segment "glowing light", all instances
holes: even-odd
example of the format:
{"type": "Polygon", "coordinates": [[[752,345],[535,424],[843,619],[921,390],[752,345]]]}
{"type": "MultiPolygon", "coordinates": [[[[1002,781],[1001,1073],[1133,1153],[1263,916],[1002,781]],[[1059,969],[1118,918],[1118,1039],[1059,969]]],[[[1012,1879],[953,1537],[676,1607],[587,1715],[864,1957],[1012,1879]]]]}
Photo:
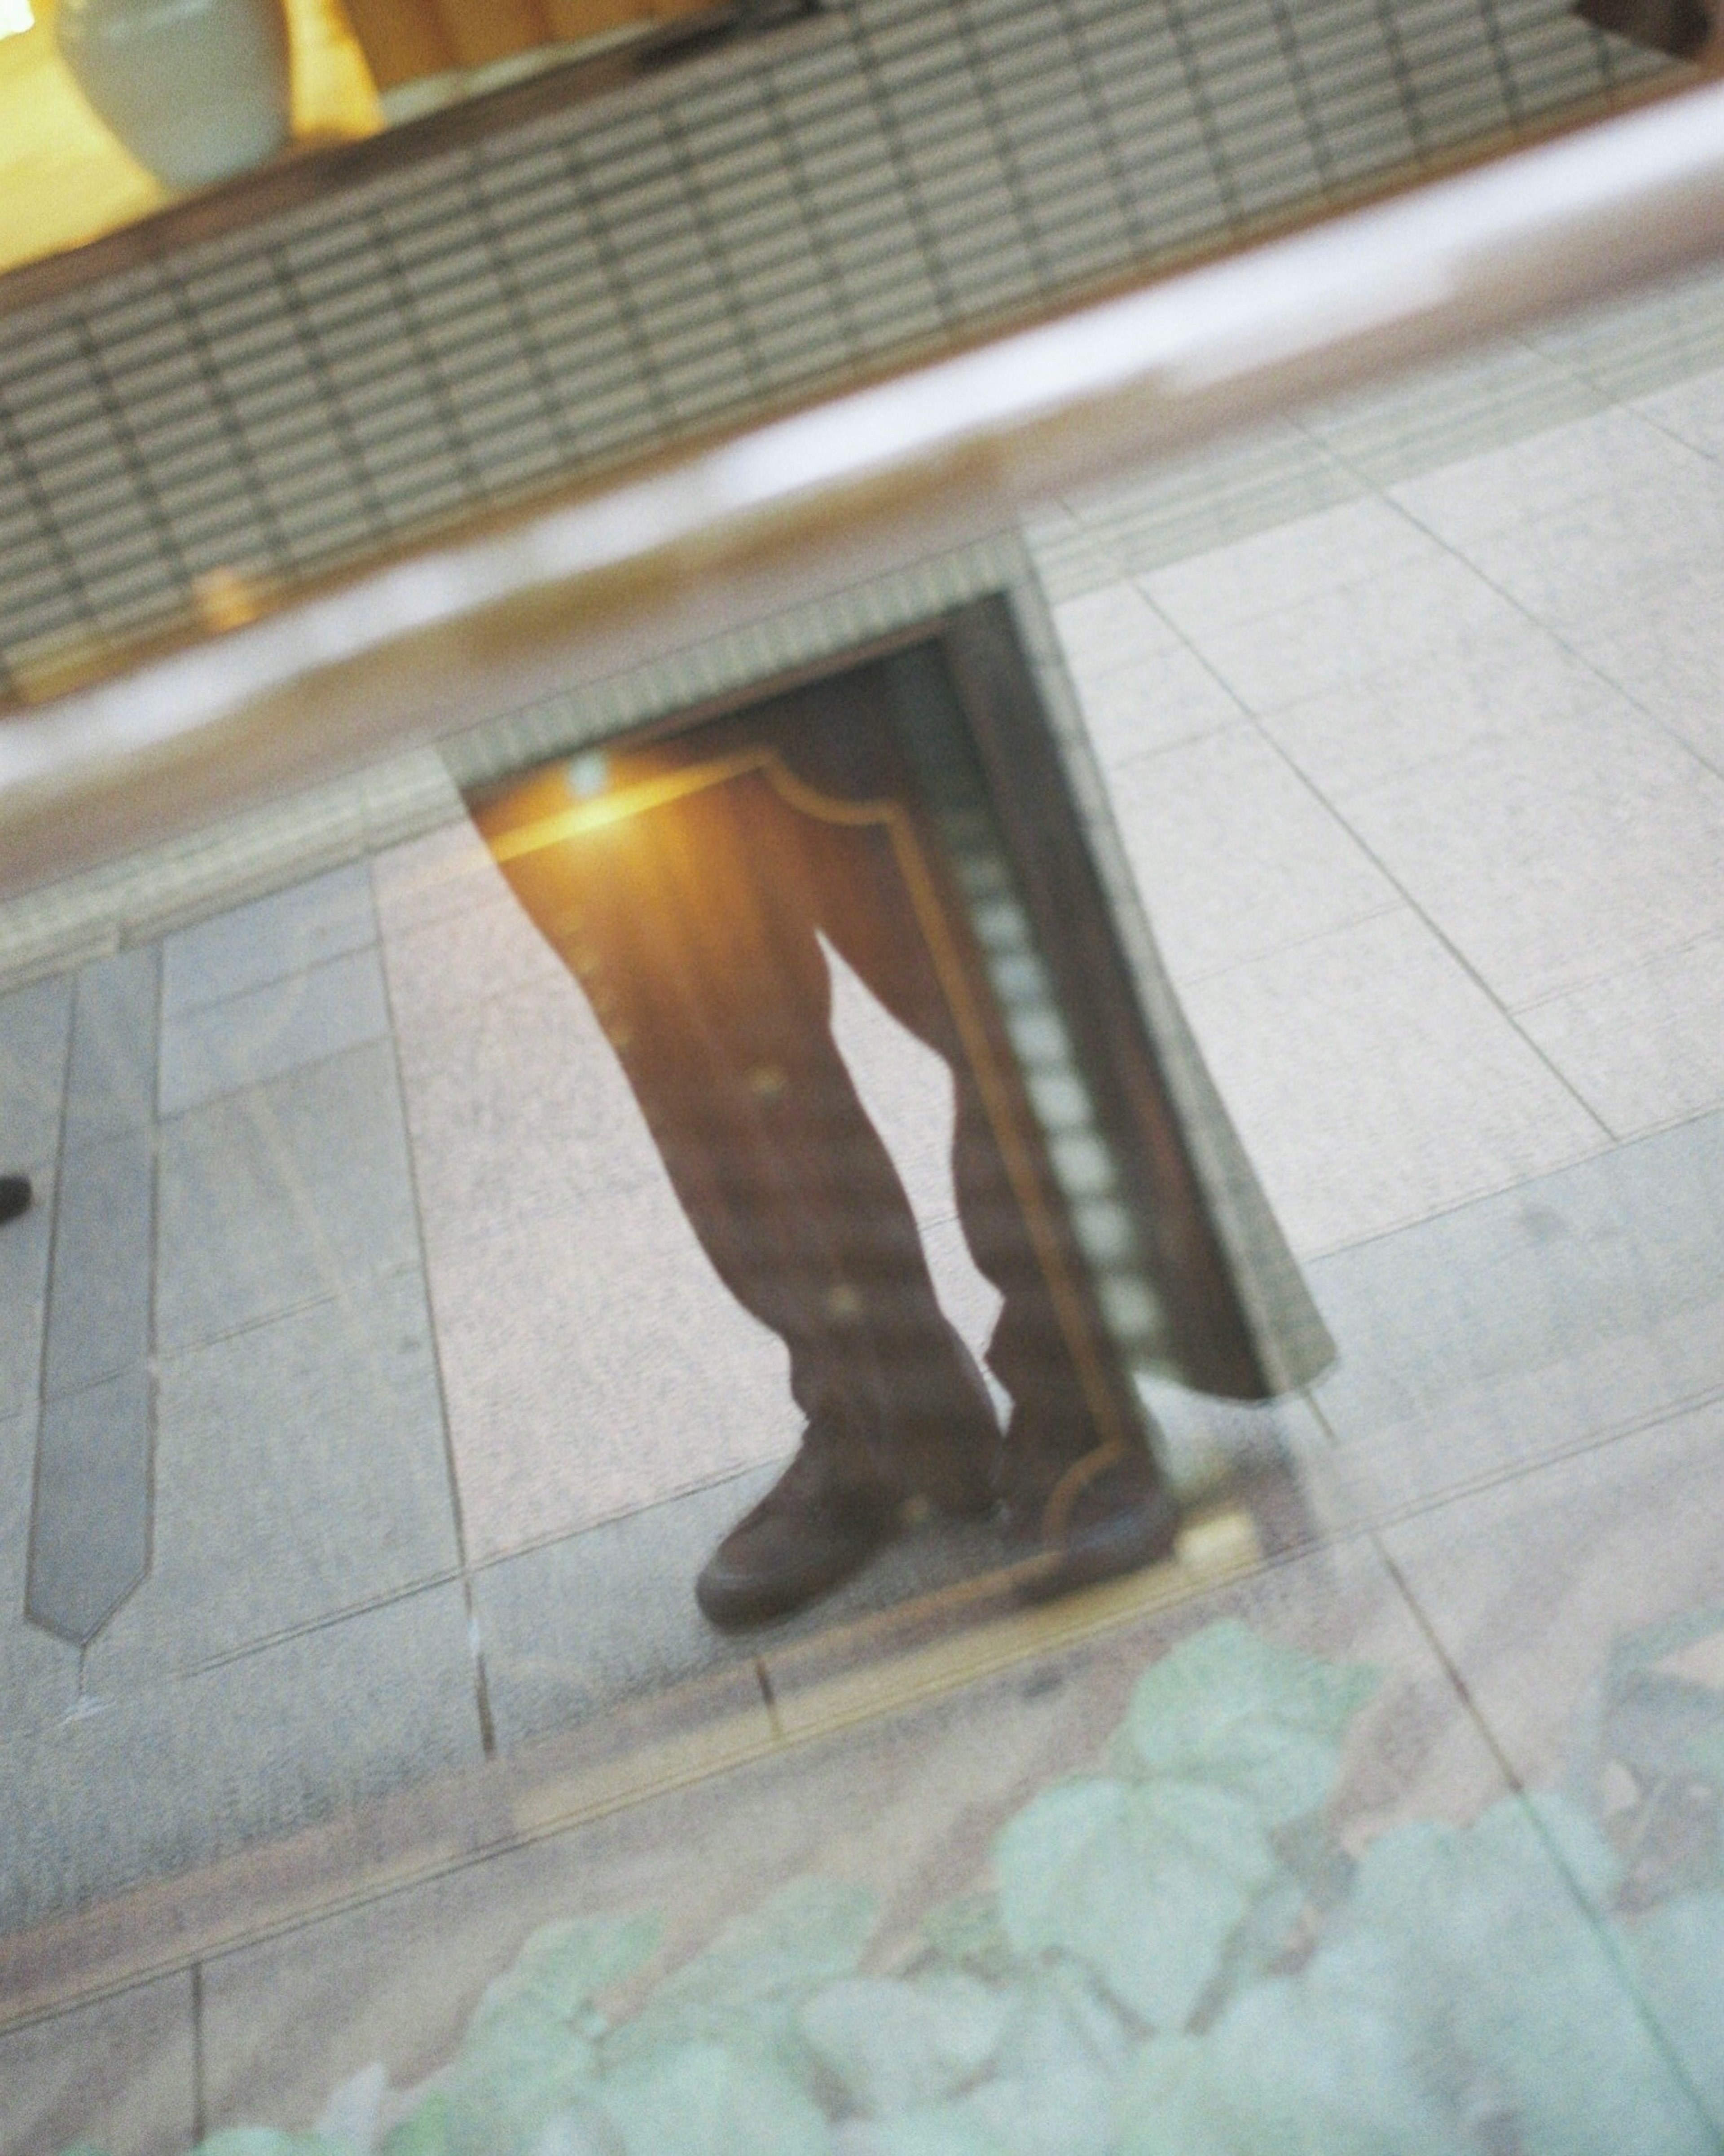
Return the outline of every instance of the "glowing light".
{"type": "Polygon", "coordinates": [[[603,752],[593,749],[577,756],[567,766],[566,776],[569,789],[578,800],[591,801],[604,792],[608,783],[608,761],[603,752]]]}
{"type": "Polygon", "coordinates": [[[34,27],[34,18],[28,0],[0,0],[0,38],[21,34],[34,27]]]}

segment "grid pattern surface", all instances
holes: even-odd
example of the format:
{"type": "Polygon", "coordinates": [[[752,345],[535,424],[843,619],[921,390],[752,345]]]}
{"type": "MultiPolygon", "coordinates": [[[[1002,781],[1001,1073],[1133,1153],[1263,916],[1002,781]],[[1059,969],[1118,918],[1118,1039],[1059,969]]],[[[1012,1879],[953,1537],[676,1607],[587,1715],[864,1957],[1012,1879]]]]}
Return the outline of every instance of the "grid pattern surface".
{"type": "Polygon", "coordinates": [[[237,589],[275,590],[414,534],[1085,286],[1601,95],[1653,65],[1574,20],[1561,0],[845,0],[811,28],[731,49],[614,99],[526,124],[13,316],[0,363],[0,695],[40,693],[107,648],[218,608],[237,589]]]}
{"type": "MultiPolygon", "coordinates": [[[[833,598],[785,622],[755,624],[480,729],[437,750],[418,750],[0,903],[0,990],[19,986],[429,831],[461,814],[454,773],[471,782],[635,726],[660,710],[695,704],[1006,583],[1065,602],[1370,494],[1375,490],[1724,369],[1724,275],[1715,271],[1447,363],[1441,368],[1123,481],[1100,497],[1053,506],[1028,528],[1029,572],[1009,537],[833,598]]],[[[1062,694],[1056,667],[1043,678],[1043,693],[1058,710],[1062,694]]],[[[1024,598],[1026,634],[1035,613],[1024,598]]]]}

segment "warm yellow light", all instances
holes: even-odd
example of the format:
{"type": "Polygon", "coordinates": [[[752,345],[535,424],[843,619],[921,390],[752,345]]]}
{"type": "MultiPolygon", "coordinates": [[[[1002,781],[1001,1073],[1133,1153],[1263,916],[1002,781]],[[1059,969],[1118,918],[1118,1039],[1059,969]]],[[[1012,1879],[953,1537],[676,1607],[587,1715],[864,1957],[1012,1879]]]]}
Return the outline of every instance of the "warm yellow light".
{"type": "Polygon", "coordinates": [[[0,38],[23,33],[33,27],[35,19],[28,0],[0,0],[0,38]]]}

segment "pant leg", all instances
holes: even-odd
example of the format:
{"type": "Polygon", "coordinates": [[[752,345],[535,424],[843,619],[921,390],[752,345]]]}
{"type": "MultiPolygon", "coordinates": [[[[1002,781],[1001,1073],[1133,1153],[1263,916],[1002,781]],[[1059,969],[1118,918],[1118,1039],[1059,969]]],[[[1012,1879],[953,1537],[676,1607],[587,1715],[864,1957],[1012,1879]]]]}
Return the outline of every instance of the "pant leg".
{"type": "MultiPolygon", "coordinates": [[[[870,834],[806,824],[762,778],[749,773],[510,856],[500,848],[503,869],[530,915],[580,980],[619,1058],[688,1218],[715,1268],[742,1306],[787,1342],[795,1399],[811,1420],[840,1402],[846,1426],[868,1431],[869,1475],[908,1487],[926,1486],[926,1463],[906,1456],[906,1431],[974,1416],[973,1383],[939,1309],[908,1199],[831,1036],[829,978],[814,932],[829,889],[848,884],[865,893],[872,876],[870,834]]],[[[479,816],[492,840],[560,803],[538,778],[479,816]]]]}
{"type": "MultiPolygon", "coordinates": [[[[1085,1385],[1072,1334],[1085,1320],[1060,1310],[1049,1283],[1046,1252],[1039,1252],[1029,1226],[1020,1178],[1014,1179],[933,951],[928,928],[890,833],[882,824],[869,833],[870,874],[858,875],[854,856],[811,846],[814,916],[831,942],[894,1017],[942,1057],[954,1075],[957,1107],[952,1167],[961,1223],[975,1264],[1003,1298],[986,1359],[1013,1401],[1018,1431],[1034,1428],[1039,1446],[1080,1457],[1101,1440],[1094,1383],[1085,1385]]],[[[952,905],[936,879],[921,891],[922,905],[952,905]]],[[[831,783],[833,757],[818,762],[816,754],[798,757],[831,783]]],[[[911,849],[924,845],[912,822],[902,826],[911,849]]],[[[964,940],[954,933],[945,956],[952,964],[964,940]]],[[[988,993],[984,983],[968,984],[978,999],[988,993]]]]}

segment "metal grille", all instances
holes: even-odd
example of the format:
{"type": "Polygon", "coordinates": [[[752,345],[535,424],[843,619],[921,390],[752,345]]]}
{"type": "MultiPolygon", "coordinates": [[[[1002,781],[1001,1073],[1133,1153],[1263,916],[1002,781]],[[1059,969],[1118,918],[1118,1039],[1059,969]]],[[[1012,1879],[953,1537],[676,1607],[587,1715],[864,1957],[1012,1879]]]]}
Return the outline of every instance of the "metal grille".
{"type": "Polygon", "coordinates": [[[0,693],[39,693],[67,670],[255,588],[269,593],[483,508],[1167,257],[1479,138],[1539,121],[1658,65],[1578,23],[1560,0],[849,0],[812,30],[731,49],[644,87],[519,126],[13,317],[0,368],[0,693]]]}

